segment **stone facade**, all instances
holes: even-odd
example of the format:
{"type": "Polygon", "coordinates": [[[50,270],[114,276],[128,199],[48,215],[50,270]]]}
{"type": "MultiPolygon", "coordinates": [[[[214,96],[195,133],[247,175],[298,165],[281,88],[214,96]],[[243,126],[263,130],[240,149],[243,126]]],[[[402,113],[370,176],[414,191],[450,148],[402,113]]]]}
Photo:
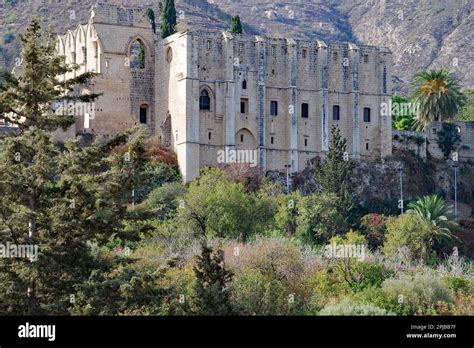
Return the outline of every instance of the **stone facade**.
{"type": "Polygon", "coordinates": [[[84,87],[85,92],[103,92],[89,115],[77,117],[76,133],[90,132],[104,139],[137,123],[144,123],[150,130],[151,135],[176,152],[184,180],[189,181],[196,177],[201,167],[218,165],[218,150],[255,150],[258,157],[258,166],[262,172],[285,170],[285,165],[291,165],[291,172],[303,171],[310,159],[323,155],[328,149],[330,129],[333,125],[339,127],[348,144],[348,151],[354,159],[374,159],[391,155],[392,145],[392,131],[390,117],[380,113],[382,103],[388,102],[391,96],[392,55],[388,50],[345,43],[331,43],[262,37],[221,32],[191,31],[177,33],[163,40],[153,33],[149,22],[142,11],[108,4],[98,4],[93,7],[91,19],[87,25],[80,25],[76,30],[58,38],[58,51],[71,63],[82,64],[79,72],[96,71],[99,75],[92,86],[84,87]]]}

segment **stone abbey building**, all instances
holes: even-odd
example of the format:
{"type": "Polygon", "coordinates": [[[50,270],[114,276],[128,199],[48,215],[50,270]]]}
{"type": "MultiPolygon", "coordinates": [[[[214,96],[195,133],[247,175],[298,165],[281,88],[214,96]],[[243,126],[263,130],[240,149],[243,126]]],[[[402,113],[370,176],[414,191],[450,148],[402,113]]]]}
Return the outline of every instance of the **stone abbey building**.
{"type": "Polygon", "coordinates": [[[201,167],[218,165],[218,150],[255,150],[258,165],[262,173],[270,171],[285,171],[285,166],[291,165],[292,173],[303,169],[311,159],[328,151],[330,128],[334,125],[339,127],[348,144],[348,152],[355,159],[372,159],[389,156],[392,150],[391,117],[381,114],[381,104],[391,99],[392,54],[387,50],[369,46],[358,46],[348,43],[333,43],[271,38],[224,32],[188,31],[177,33],[165,39],[154,33],[151,25],[143,10],[99,3],[93,6],[89,23],[58,37],[58,51],[68,62],[80,65],[78,72],[93,71],[99,73],[92,85],[84,88],[84,92],[105,93],[95,103],[92,111],[78,115],[75,129],[70,130],[71,136],[83,133],[92,133],[100,139],[106,139],[138,123],[143,124],[164,145],[175,151],[185,182],[196,178],[201,167]]]}

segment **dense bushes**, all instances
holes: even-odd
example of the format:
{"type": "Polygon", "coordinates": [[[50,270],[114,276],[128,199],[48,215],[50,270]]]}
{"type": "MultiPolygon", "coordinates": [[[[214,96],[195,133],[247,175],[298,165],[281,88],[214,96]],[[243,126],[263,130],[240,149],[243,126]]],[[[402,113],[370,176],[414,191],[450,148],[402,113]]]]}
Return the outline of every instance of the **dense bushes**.
{"type": "Polygon", "coordinates": [[[436,314],[440,307],[453,303],[452,293],[449,289],[434,272],[416,272],[412,275],[408,274],[399,275],[398,277],[385,280],[381,287],[388,299],[397,300],[402,309],[402,314],[406,314],[413,315],[417,314],[422,315],[436,314]]]}
{"type": "Polygon", "coordinates": [[[421,259],[422,260],[427,260],[430,255],[431,251],[428,247],[427,242],[427,238],[429,234],[429,226],[422,221],[416,216],[412,214],[405,214],[401,216],[389,218],[387,222],[387,230],[385,242],[383,246],[384,253],[389,256],[396,256],[400,248],[404,247],[408,248],[411,260],[421,259]]]}
{"type": "Polygon", "coordinates": [[[393,314],[386,311],[386,310],[378,307],[372,304],[355,304],[346,299],[342,302],[334,305],[329,305],[319,312],[319,315],[333,316],[337,315],[356,316],[376,316],[391,315],[393,314]]]}

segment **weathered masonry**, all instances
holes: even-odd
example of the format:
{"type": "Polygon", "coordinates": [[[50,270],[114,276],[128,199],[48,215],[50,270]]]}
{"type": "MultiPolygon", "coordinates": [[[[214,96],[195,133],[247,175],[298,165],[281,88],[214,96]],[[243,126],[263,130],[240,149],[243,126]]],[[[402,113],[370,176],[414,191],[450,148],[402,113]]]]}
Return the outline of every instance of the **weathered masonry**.
{"type": "Polygon", "coordinates": [[[185,182],[197,177],[200,167],[218,165],[218,150],[227,149],[258,150],[258,165],[262,172],[285,170],[285,165],[291,165],[291,172],[302,170],[310,159],[323,154],[328,150],[330,129],[333,125],[339,127],[348,144],[350,155],[357,159],[373,159],[390,155],[392,147],[391,121],[389,116],[380,115],[381,105],[391,99],[392,54],[387,50],[369,46],[358,46],[348,43],[329,44],[321,41],[308,41],[270,38],[221,32],[189,31],[177,33],[163,40],[153,33],[150,23],[141,10],[97,3],[93,8],[89,23],[58,38],[58,50],[69,62],[81,64],[81,71],[95,71],[100,74],[93,85],[84,90],[105,93],[95,104],[93,113],[78,116],[74,133],[91,132],[100,138],[106,138],[137,123],[144,124],[161,143],[176,151],[185,182]]]}

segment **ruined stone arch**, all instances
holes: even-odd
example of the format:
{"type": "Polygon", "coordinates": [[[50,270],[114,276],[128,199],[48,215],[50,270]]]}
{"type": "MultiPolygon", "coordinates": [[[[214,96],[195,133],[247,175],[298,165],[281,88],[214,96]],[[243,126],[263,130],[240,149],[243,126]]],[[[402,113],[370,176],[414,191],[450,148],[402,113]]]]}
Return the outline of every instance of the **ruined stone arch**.
{"type": "Polygon", "coordinates": [[[80,25],[79,25],[76,31],[76,63],[83,66],[82,71],[80,72],[85,72],[87,61],[87,37],[86,33],[87,27],[84,31],[84,26],[80,25]]]}
{"type": "Polygon", "coordinates": [[[84,46],[81,47],[81,56],[84,60],[80,63],[85,65],[87,71],[93,71],[101,74],[101,59],[103,48],[101,41],[93,24],[88,24],[85,34],[85,41],[84,46]]]}
{"type": "MultiPolygon", "coordinates": [[[[69,64],[74,64],[76,63],[75,36],[73,32],[72,31],[68,31],[66,35],[65,46],[65,55],[64,53],[66,63],[69,64]]],[[[69,72],[71,73],[67,73],[67,77],[70,78],[74,76],[74,72],[69,72]]]]}
{"type": "Polygon", "coordinates": [[[251,131],[247,128],[241,128],[236,134],[235,144],[237,149],[250,150],[255,150],[257,147],[257,142],[255,137],[251,131]]]}
{"type": "Polygon", "coordinates": [[[61,36],[57,36],[56,43],[56,50],[59,56],[65,56],[65,44],[62,37],[61,36]]]}
{"type": "Polygon", "coordinates": [[[91,23],[87,25],[86,34],[86,41],[90,41],[89,40],[94,38],[97,37],[97,32],[93,24],[91,23]]]}
{"type": "Polygon", "coordinates": [[[71,51],[75,49],[75,34],[74,32],[69,30],[66,35],[66,41],[65,48],[67,51],[71,51]]]}
{"type": "Polygon", "coordinates": [[[211,87],[207,85],[203,85],[200,87],[199,94],[199,109],[203,111],[213,111],[214,109],[215,96],[211,87]]]}
{"type": "Polygon", "coordinates": [[[82,25],[78,25],[77,29],[76,30],[76,46],[83,45],[85,45],[87,40],[86,39],[86,34],[82,25]]]}

